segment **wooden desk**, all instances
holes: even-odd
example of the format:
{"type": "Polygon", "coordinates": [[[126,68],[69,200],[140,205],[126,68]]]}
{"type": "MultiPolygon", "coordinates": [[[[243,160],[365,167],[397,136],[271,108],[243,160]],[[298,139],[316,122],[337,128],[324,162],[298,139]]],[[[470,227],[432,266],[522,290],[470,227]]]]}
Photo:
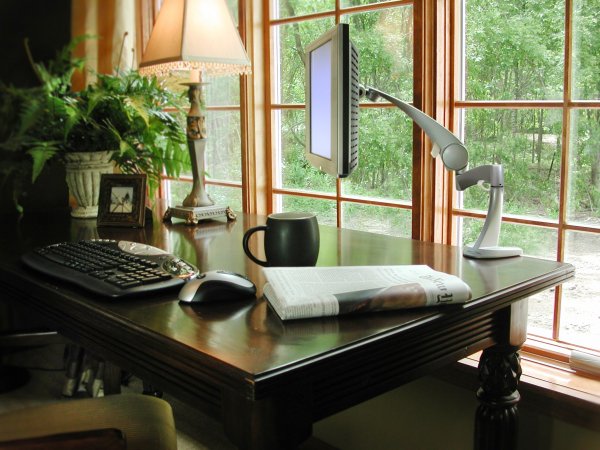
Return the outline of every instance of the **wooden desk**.
{"type": "Polygon", "coordinates": [[[27,214],[20,222],[3,216],[0,222],[0,299],[35,309],[65,336],[158,387],[221,419],[228,437],[241,448],[264,450],[294,448],[311,434],[312,423],[387,391],[484,348],[481,366],[482,387],[478,394],[481,400],[476,427],[476,448],[511,448],[518,395],[516,388],[520,368],[516,351],[525,339],[527,296],[563,282],[574,274],[571,265],[525,257],[486,261],[464,259],[458,248],[322,226],[319,265],[427,264],[435,269],[458,275],[472,287],[474,300],[464,305],[282,323],[262,300],[185,307],[176,301],[177,292],[119,301],[106,300],[22,267],[18,256],[34,247],[66,240],[105,238],[135,240],[164,248],[194,263],[203,271],[220,268],[247,274],[260,287],[265,282],[259,269],[242,252],[242,232],[249,227],[264,223],[264,218],[240,215],[235,223],[213,222],[194,227],[156,222],[141,230],[96,228],[94,221],[72,220],[65,214],[49,215],[27,214]]]}

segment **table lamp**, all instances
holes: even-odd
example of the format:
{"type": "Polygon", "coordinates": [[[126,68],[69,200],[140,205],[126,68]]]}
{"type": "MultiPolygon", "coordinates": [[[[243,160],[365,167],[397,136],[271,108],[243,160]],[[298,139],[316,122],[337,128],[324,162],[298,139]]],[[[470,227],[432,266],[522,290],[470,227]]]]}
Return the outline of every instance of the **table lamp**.
{"type": "Polygon", "coordinates": [[[203,110],[202,73],[216,76],[227,75],[250,74],[250,62],[228,8],[224,0],[165,0],[161,8],[139,67],[139,72],[144,75],[164,76],[176,73],[189,72],[189,81],[181,84],[188,86],[188,95],[190,102],[190,109],[187,116],[187,127],[186,132],[192,167],[193,183],[191,192],[183,201],[181,206],[167,208],[164,219],[169,221],[172,216],[185,219],[187,224],[195,224],[202,220],[224,215],[231,221],[236,218],[229,207],[216,207],[206,192],[204,181],[204,154],[207,137],[205,118],[203,110]]]}

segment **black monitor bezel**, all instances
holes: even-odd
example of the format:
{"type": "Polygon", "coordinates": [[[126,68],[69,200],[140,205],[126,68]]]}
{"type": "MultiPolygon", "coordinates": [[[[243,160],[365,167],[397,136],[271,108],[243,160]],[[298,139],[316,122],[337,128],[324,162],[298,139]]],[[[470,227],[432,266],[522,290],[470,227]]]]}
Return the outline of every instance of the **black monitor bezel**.
{"type": "Polygon", "coordinates": [[[352,66],[357,64],[358,55],[350,39],[349,25],[342,23],[323,34],[307,46],[305,52],[306,88],[306,136],[305,155],[307,159],[313,166],[330,175],[342,178],[348,176],[356,166],[356,149],[358,137],[358,122],[357,118],[358,106],[358,92],[352,92],[358,89],[358,79],[357,68],[352,66]],[[312,66],[311,56],[314,51],[329,42],[332,42],[331,55],[331,133],[331,146],[330,159],[312,152],[312,133],[311,118],[312,102],[311,98],[312,86],[311,72],[312,66]],[[353,75],[356,80],[353,84],[353,75]]]}

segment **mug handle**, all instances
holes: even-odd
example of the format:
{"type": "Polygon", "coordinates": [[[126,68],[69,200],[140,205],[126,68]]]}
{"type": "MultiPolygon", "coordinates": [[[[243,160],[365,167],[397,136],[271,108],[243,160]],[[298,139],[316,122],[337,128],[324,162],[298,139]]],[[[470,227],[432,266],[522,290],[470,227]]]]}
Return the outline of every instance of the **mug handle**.
{"type": "Polygon", "coordinates": [[[254,262],[262,266],[268,266],[267,261],[263,261],[256,258],[251,252],[248,245],[251,235],[256,232],[261,230],[266,231],[268,226],[262,225],[258,226],[249,229],[244,233],[243,240],[243,249],[247,256],[254,262]]]}

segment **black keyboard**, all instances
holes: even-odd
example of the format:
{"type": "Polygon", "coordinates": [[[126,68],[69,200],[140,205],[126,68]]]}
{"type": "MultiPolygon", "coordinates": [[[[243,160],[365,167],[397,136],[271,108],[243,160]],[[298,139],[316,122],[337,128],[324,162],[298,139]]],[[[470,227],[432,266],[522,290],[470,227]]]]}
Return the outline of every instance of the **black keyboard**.
{"type": "Polygon", "coordinates": [[[36,249],[22,256],[22,261],[28,266],[43,273],[80,286],[92,292],[109,297],[121,297],[181,286],[185,281],[198,276],[198,269],[185,261],[158,248],[130,241],[100,240],[86,240],[87,241],[57,243],[36,249]]]}

